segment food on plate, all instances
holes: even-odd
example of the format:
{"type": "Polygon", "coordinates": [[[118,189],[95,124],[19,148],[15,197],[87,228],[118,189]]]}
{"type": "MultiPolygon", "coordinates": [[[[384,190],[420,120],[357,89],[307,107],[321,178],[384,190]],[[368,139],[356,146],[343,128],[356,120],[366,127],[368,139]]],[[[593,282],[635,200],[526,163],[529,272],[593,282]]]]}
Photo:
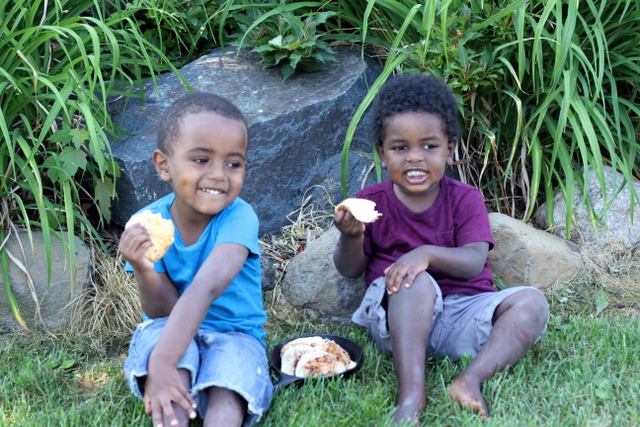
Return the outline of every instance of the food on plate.
{"type": "Polygon", "coordinates": [[[286,374],[294,376],[295,372],[298,362],[304,354],[313,350],[313,347],[308,345],[298,345],[296,346],[289,347],[287,351],[281,355],[281,371],[286,374]]]}
{"type": "Polygon", "coordinates": [[[291,347],[300,346],[309,346],[313,347],[318,345],[322,345],[324,342],[324,338],[317,336],[311,336],[307,337],[303,337],[292,340],[285,344],[280,351],[281,355],[284,355],[291,347]]]}
{"type": "Polygon", "coordinates": [[[349,353],[336,343],[332,340],[326,339],[324,343],[318,347],[318,350],[327,352],[335,356],[337,360],[345,365],[345,367],[349,366],[352,362],[349,353]]]}
{"type": "Polygon", "coordinates": [[[145,255],[150,261],[155,262],[161,259],[174,241],[174,234],[175,228],[173,223],[170,219],[165,219],[158,213],[153,213],[149,210],[145,210],[130,218],[124,227],[127,228],[135,224],[143,224],[145,228],[149,231],[151,240],[153,245],[146,250],[145,255]]]}
{"type": "Polygon", "coordinates": [[[307,378],[312,377],[316,377],[321,375],[326,377],[344,372],[347,368],[343,363],[339,361],[335,355],[319,349],[315,349],[305,353],[300,359],[296,367],[295,376],[307,378]]]}
{"type": "Polygon", "coordinates": [[[304,337],[293,340],[284,345],[281,350],[281,371],[286,374],[294,376],[307,378],[312,377],[316,377],[320,375],[329,376],[342,373],[356,366],[355,362],[351,360],[349,353],[332,340],[316,336],[304,337]]]}
{"type": "Polygon", "coordinates": [[[382,214],[375,210],[376,203],[370,200],[358,198],[347,198],[335,207],[335,211],[336,213],[344,209],[348,209],[355,218],[359,221],[367,223],[375,222],[382,214]]]}

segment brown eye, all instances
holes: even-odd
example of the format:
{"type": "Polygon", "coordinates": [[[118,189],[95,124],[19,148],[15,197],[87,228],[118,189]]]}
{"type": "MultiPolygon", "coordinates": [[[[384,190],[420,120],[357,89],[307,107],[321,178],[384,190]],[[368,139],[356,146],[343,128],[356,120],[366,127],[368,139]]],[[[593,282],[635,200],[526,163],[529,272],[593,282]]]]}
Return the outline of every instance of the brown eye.
{"type": "Polygon", "coordinates": [[[235,161],[231,161],[233,162],[229,162],[225,165],[230,168],[235,169],[241,168],[243,166],[241,162],[235,161]]]}

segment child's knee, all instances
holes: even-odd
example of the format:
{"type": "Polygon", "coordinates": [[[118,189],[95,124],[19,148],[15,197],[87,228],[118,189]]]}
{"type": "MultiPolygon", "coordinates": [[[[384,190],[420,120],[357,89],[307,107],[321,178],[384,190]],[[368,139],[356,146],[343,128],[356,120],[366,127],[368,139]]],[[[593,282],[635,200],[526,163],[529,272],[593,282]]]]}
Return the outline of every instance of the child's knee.
{"type": "Polygon", "coordinates": [[[519,313],[523,323],[534,325],[537,324],[546,325],[549,317],[549,306],[547,301],[543,294],[536,289],[530,288],[532,289],[523,289],[507,299],[511,299],[509,309],[513,309],[519,313]]]}
{"type": "Polygon", "coordinates": [[[204,422],[204,426],[217,426],[222,425],[229,426],[240,425],[246,413],[248,404],[244,398],[234,391],[224,388],[214,386],[208,389],[208,394],[206,414],[204,422]]]}
{"type": "Polygon", "coordinates": [[[549,306],[547,301],[544,295],[539,291],[535,289],[526,289],[520,292],[526,293],[525,304],[529,310],[531,314],[538,317],[546,322],[548,320],[549,312],[549,306]]]}
{"type": "Polygon", "coordinates": [[[423,271],[422,273],[418,274],[409,288],[402,286],[396,293],[392,294],[401,298],[406,298],[417,303],[422,304],[429,302],[432,304],[435,302],[437,294],[436,290],[432,281],[433,280],[429,274],[423,271]]]}
{"type": "Polygon", "coordinates": [[[422,272],[417,275],[414,280],[410,288],[405,289],[414,289],[419,292],[426,293],[430,295],[435,295],[436,293],[432,277],[427,272],[422,272]]]}

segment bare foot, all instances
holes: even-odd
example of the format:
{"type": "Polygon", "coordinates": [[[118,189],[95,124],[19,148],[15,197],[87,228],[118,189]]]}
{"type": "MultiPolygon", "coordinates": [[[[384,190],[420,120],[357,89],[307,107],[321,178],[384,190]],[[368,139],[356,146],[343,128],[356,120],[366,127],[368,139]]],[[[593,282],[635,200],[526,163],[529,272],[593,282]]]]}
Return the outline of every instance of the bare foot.
{"type": "Polygon", "coordinates": [[[481,382],[470,376],[466,377],[462,375],[454,380],[449,387],[449,391],[450,397],[464,408],[473,410],[475,412],[482,418],[487,419],[489,415],[486,405],[481,393],[481,382]]]}
{"type": "Polygon", "coordinates": [[[424,411],[425,404],[424,399],[418,399],[414,400],[408,399],[399,404],[399,405],[394,413],[392,418],[394,423],[403,423],[403,425],[411,425],[407,422],[413,422],[411,423],[419,427],[419,417],[423,410],[424,411]]]}

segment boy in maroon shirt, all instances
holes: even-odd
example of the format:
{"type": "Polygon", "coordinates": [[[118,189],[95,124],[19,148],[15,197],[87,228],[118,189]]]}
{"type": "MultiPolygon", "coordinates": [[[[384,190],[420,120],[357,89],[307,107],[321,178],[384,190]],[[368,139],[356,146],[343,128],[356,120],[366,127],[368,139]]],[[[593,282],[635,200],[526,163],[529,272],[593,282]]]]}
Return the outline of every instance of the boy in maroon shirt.
{"type": "Polygon", "coordinates": [[[384,85],[376,100],[374,129],[378,154],[391,180],[362,189],[355,197],[376,201],[376,210],[383,214],[377,221],[365,224],[355,219],[348,209],[337,211],[334,221],[342,236],[333,256],[336,267],[345,277],[358,277],[364,273],[368,289],[361,306],[353,316],[353,321],[367,327],[382,352],[392,352],[399,389],[394,421],[414,420],[418,424],[420,415],[425,408],[425,361],[427,357],[459,359],[466,352],[474,358],[449,388],[450,396],[463,407],[470,408],[486,419],[489,415],[481,390],[483,382],[492,375],[515,363],[544,333],[549,316],[547,300],[536,288],[516,287],[497,292],[493,285],[493,275],[488,269],[488,252],[494,245],[487,213],[481,193],[474,187],[444,176],[445,167],[452,164],[454,151],[460,134],[456,101],[446,85],[433,76],[407,75],[391,80],[384,85]]]}

